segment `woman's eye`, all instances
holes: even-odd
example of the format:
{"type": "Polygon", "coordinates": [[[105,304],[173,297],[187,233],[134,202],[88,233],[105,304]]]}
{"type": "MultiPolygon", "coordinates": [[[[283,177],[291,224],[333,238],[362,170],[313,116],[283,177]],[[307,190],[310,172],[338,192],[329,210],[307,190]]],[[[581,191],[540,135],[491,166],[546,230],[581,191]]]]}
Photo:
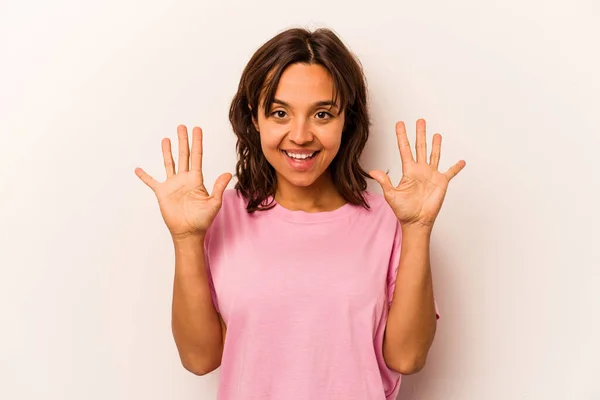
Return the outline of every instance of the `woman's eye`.
{"type": "Polygon", "coordinates": [[[317,119],[326,119],[332,117],[332,115],[330,113],[323,111],[316,113],[317,119]]]}
{"type": "Polygon", "coordinates": [[[286,114],[285,111],[281,110],[277,110],[272,113],[272,115],[276,116],[278,118],[285,118],[286,114]]]}

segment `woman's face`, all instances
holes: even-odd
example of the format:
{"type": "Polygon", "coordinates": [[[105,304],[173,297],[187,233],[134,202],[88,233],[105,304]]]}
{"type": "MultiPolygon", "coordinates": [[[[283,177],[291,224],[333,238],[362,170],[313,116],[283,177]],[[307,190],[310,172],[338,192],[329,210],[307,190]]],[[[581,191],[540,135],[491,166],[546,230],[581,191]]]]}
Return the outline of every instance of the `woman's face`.
{"type": "Polygon", "coordinates": [[[312,185],[319,180],[329,179],[329,175],[323,175],[339,151],[344,123],[344,113],[338,109],[339,104],[333,104],[334,84],[329,72],[321,65],[295,63],[286,68],[281,77],[275,95],[275,99],[266,118],[261,104],[258,113],[258,119],[255,124],[260,134],[262,150],[267,160],[275,169],[279,185],[289,185],[307,187],[312,185]]]}

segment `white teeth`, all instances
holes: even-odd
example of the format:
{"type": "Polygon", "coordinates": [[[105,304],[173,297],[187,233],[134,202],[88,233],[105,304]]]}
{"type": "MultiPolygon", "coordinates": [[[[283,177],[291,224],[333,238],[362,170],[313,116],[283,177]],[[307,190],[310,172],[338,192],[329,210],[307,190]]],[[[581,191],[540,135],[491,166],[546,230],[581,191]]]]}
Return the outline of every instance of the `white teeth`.
{"type": "Polygon", "coordinates": [[[310,154],[298,154],[290,153],[286,151],[285,153],[291,158],[298,159],[306,159],[311,157],[316,153],[314,152],[310,154]]]}

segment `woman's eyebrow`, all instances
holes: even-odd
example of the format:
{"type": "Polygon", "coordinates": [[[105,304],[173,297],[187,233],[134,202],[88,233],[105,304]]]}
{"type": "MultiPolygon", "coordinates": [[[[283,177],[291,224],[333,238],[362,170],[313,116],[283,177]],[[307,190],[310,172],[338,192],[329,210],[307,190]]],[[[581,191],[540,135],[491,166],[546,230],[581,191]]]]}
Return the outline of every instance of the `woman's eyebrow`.
{"type": "MultiPolygon", "coordinates": [[[[315,108],[317,107],[330,106],[334,108],[338,108],[338,107],[334,101],[330,100],[322,100],[324,101],[320,101],[313,103],[312,107],[315,108]]],[[[282,100],[278,99],[274,99],[272,104],[279,104],[286,107],[290,107],[290,105],[286,102],[282,100]]]]}

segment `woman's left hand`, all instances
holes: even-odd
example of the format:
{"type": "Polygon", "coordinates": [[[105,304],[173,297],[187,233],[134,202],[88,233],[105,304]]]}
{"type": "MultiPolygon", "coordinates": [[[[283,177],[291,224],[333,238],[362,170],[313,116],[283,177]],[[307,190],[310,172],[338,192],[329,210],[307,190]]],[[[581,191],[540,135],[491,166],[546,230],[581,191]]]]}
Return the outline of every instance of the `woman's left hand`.
{"type": "Polygon", "coordinates": [[[400,120],[396,125],[396,132],[402,164],[402,178],[397,187],[393,186],[389,177],[383,171],[375,170],[368,172],[381,185],[386,200],[394,212],[403,227],[414,226],[431,229],[443,203],[449,182],[467,165],[463,159],[459,161],[444,173],[437,171],[440,157],[442,136],[438,134],[433,135],[433,146],[429,163],[427,157],[426,123],[424,119],[418,119],[416,126],[416,151],[417,161],[414,160],[404,123],[400,120]]]}

